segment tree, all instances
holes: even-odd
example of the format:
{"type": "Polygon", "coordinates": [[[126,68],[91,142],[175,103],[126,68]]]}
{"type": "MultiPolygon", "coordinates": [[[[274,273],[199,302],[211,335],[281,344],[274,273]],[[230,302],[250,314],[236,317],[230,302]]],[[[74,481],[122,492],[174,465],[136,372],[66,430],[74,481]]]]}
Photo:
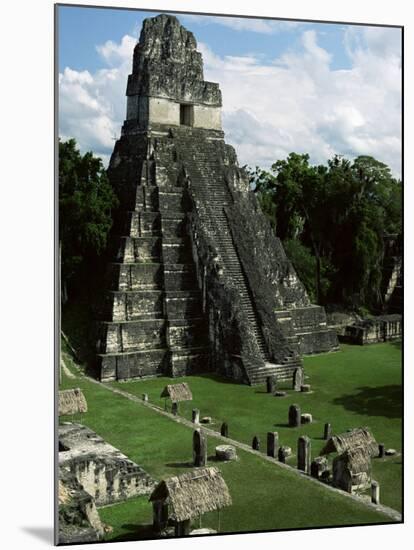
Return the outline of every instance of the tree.
{"type": "Polygon", "coordinates": [[[61,262],[62,296],[83,288],[93,288],[93,281],[96,277],[96,266],[106,247],[109,233],[112,223],[111,210],[117,206],[117,200],[107,177],[101,159],[96,157],[90,152],[81,155],[73,138],[65,142],[59,141],[59,238],[61,250],[61,262]]]}
{"type": "Polygon", "coordinates": [[[303,244],[311,247],[315,260],[315,286],[316,300],[321,301],[321,260],[324,250],[327,218],[324,214],[325,192],[325,178],[326,168],[322,166],[310,166],[309,161],[309,155],[291,153],[286,160],[279,160],[272,165],[272,174],[264,173],[260,174],[256,181],[256,191],[265,198],[260,199],[261,204],[267,206],[268,214],[272,212],[267,205],[272,198],[276,230],[279,237],[283,241],[297,238],[301,233],[303,244]]]}
{"type": "Polygon", "coordinates": [[[402,229],[401,197],[402,193],[401,182],[392,177],[389,167],[369,156],[359,156],[352,162],[338,155],[328,161],[327,166],[309,164],[309,155],[292,153],[285,159],[274,163],[270,173],[257,168],[250,176],[260,203],[292,257],[294,265],[309,291],[320,302],[333,301],[356,307],[360,305],[372,307],[379,303],[381,295],[382,264],[384,253],[384,237],[389,234],[400,234],[402,229]],[[310,271],[314,265],[314,284],[310,278],[310,271]]]}

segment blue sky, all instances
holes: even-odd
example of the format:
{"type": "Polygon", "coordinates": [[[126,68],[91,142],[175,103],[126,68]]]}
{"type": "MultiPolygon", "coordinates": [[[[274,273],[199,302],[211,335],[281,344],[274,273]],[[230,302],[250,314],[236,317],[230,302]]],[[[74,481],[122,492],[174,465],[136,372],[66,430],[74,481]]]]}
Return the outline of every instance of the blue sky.
{"type": "MultiPolygon", "coordinates": [[[[194,33],[204,59],[205,79],[220,82],[223,95],[223,124],[227,140],[235,146],[241,163],[265,167],[292,151],[310,152],[312,162],[323,162],[336,153],[351,157],[361,154],[370,154],[390,165],[396,175],[400,175],[401,127],[401,104],[400,29],[347,25],[220,17],[177,14],[181,23],[194,33]]],[[[124,117],[126,77],[131,68],[133,46],[138,39],[143,18],[158,15],[152,12],[61,6],[59,10],[60,134],[64,137],[75,137],[83,150],[92,150],[107,162],[124,117]]]]}
{"type": "MultiPolygon", "coordinates": [[[[299,23],[291,28],[289,32],[280,32],[276,35],[256,32],[247,30],[240,32],[229,27],[217,24],[217,18],[204,16],[200,19],[177,15],[196,35],[198,41],[214,44],[216,53],[222,56],[257,54],[270,61],[289,48],[300,48],[300,35],[304,28],[318,30],[321,45],[332,53],[332,68],[350,68],[351,61],[342,44],[343,36],[346,26],[338,24],[299,23]]],[[[120,41],[125,34],[138,37],[142,22],[147,17],[157,16],[158,12],[70,7],[61,6],[59,10],[60,17],[59,26],[59,66],[62,71],[66,65],[78,70],[86,69],[95,70],[102,67],[102,60],[96,50],[95,46],[108,40],[109,35],[113,41],[120,41]]],[[[233,18],[222,17],[223,22],[233,18]]]]}

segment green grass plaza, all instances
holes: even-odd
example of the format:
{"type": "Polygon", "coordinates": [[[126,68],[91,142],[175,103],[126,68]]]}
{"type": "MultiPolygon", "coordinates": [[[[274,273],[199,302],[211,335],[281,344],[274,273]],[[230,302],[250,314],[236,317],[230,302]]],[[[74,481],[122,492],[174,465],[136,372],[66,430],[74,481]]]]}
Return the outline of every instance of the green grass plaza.
{"type": "MultiPolygon", "coordinates": [[[[192,430],[190,425],[192,409],[199,408],[201,416],[211,416],[210,430],[220,432],[221,422],[227,422],[231,439],[250,447],[254,435],[259,438],[261,445],[259,452],[248,452],[242,448],[237,448],[238,460],[220,464],[220,469],[232,495],[233,505],[221,511],[219,518],[216,512],[205,514],[200,521],[203,525],[224,533],[381,523],[394,521],[388,515],[365,504],[363,498],[356,499],[341,491],[335,491],[298,473],[296,466],[296,452],[298,436],[307,435],[311,440],[312,459],[317,456],[325,443],[323,436],[324,424],[330,422],[334,433],[341,433],[356,427],[369,427],[377,441],[397,451],[395,455],[372,459],[372,478],[379,482],[381,489],[381,505],[402,512],[402,395],[401,342],[363,346],[341,345],[340,351],[304,358],[305,381],[312,386],[309,393],[295,392],[286,385],[286,397],[276,397],[267,393],[265,387],[241,385],[214,375],[190,376],[180,379],[158,378],[101,384],[83,375],[81,367],[74,359],[64,342],[61,355],[66,366],[62,373],[60,389],[81,388],[88,403],[88,412],[74,417],[60,417],[60,422],[73,421],[86,425],[147,471],[157,481],[188,471],[192,466],[192,430]],[[180,403],[177,417],[162,414],[166,405],[169,412],[172,405],[160,397],[165,384],[188,382],[194,400],[180,403]],[[268,431],[278,431],[280,444],[292,447],[292,455],[285,461],[291,468],[283,468],[266,459],[266,435],[268,431]],[[298,404],[302,412],[312,414],[314,422],[295,428],[288,427],[288,408],[293,403],[298,404]],[[143,393],[147,393],[150,407],[141,402],[143,393]],[[140,398],[134,401],[125,397],[125,393],[140,398]],[[123,395],[114,393],[108,389],[122,390],[123,395]]],[[[132,540],[155,537],[152,531],[152,507],[147,495],[99,508],[100,519],[109,527],[105,540],[132,540]]],[[[221,438],[208,435],[208,465],[215,465],[214,449],[222,442],[221,438]]]]}

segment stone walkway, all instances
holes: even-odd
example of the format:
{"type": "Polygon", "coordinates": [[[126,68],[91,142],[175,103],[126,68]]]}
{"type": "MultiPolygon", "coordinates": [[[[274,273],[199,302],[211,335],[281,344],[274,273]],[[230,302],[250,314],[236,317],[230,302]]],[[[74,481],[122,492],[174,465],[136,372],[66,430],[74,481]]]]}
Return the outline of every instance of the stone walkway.
{"type": "Polygon", "coordinates": [[[320,482],[316,479],[289,465],[280,462],[276,459],[254,450],[248,445],[233,439],[221,436],[221,434],[203,425],[196,424],[180,416],[176,416],[158,406],[153,404],[123,390],[108,385],[91,378],[82,375],[91,382],[105,389],[139,404],[151,409],[151,410],[193,430],[197,427],[201,427],[205,434],[232,445],[239,449],[254,455],[262,459],[272,463],[277,467],[286,469],[301,477],[305,482],[314,483],[325,488],[327,490],[333,492],[367,507],[376,512],[379,512],[387,516],[392,520],[398,522],[402,522],[402,516],[400,512],[382,504],[376,505],[371,502],[369,498],[351,494],[320,482]]]}

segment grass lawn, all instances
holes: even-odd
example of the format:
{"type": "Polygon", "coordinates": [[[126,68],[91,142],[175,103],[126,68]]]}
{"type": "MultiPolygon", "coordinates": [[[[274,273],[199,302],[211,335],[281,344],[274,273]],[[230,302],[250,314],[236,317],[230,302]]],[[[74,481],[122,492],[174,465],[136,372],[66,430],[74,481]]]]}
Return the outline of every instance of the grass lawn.
{"type": "MultiPolygon", "coordinates": [[[[336,431],[359,425],[370,425],[378,439],[400,450],[400,433],[396,392],[391,388],[400,384],[399,350],[390,344],[365,348],[344,348],[343,352],[306,359],[305,366],[315,393],[309,395],[297,394],[279,399],[268,396],[262,389],[239,385],[208,377],[187,377],[194,395],[194,402],[183,404],[179,413],[189,417],[194,406],[200,408],[203,415],[212,415],[218,426],[223,419],[229,423],[230,436],[249,443],[253,435],[258,434],[264,444],[266,430],[279,430],[281,443],[290,445],[295,452],[297,436],[303,433],[311,435],[314,455],[323,443],[320,438],[324,421],[330,421],[336,431]],[[305,412],[313,412],[316,423],[298,430],[286,428],[288,406],[292,402],[300,403],[305,412]],[[383,401],[381,390],[386,387],[390,388],[383,412],[377,401],[383,401]],[[371,394],[363,386],[379,392],[371,394]]],[[[257,457],[239,450],[240,461],[219,465],[233,498],[233,505],[221,511],[221,532],[231,532],[387,522],[388,518],[342,496],[331,492],[257,457]]],[[[140,405],[108,391],[85,378],[70,379],[64,375],[61,388],[82,387],[88,402],[88,413],[82,415],[81,421],[123,452],[157,479],[188,470],[192,452],[192,431],[140,405]]],[[[107,539],[120,540],[147,538],[150,532],[151,508],[146,497],[140,497],[100,509],[101,518],[113,528],[107,539]]],[[[399,508],[400,458],[375,462],[374,475],[380,482],[383,503],[399,508]]],[[[162,388],[169,379],[159,379],[118,384],[123,389],[137,394],[148,393],[151,401],[157,402],[162,388]]],[[[217,528],[217,512],[203,516],[202,525],[217,528]]],[[[209,438],[209,455],[213,455],[217,440],[209,438]]],[[[63,349],[66,363],[73,372],[75,366],[63,349]]],[[[79,419],[61,417],[62,421],[79,419]]]]}
{"type": "MultiPolygon", "coordinates": [[[[193,395],[193,401],[180,403],[180,414],[190,419],[193,407],[199,408],[202,416],[212,416],[215,430],[220,430],[221,422],[226,421],[229,426],[229,437],[250,444],[254,435],[258,435],[265,451],[266,431],[279,431],[280,444],[290,446],[295,455],[298,437],[306,433],[312,440],[312,455],[317,456],[324,443],[322,436],[325,422],[331,422],[334,433],[343,432],[352,427],[369,426],[378,442],[401,452],[401,401],[402,397],[401,376],[401,354],[400,343],[386,343],[362,347],[358,346],[343,345],[340,352],[304,358],[305,373],[308,377],[306,381],[311,384],[312,393],[306,394],[289,390],[286,397],[276,398],[266,393],[264,387],[251,387],[234,383],[214,376],[192,376],[179,379],[160,378],[140,381],[116,382],[111,384],[137,395],[148,393],[151,402],[164,406],[164,400],[159,397],[164,386],[168,383],[183,381],[189,382],[193,395]],[[313,414],[313,423],[294,429],[287,427],[288,409],[291,403],[299,404],[302,411],[313,414]]],[[[402,507],[401,488],[402,460],[400,456],[373,460],[373,477],[381,484],[381,499],[383,503],[398,510],[402,507]]],[[[296,458],[292,457],[290,462],[294,465],[296,458]]]]}

